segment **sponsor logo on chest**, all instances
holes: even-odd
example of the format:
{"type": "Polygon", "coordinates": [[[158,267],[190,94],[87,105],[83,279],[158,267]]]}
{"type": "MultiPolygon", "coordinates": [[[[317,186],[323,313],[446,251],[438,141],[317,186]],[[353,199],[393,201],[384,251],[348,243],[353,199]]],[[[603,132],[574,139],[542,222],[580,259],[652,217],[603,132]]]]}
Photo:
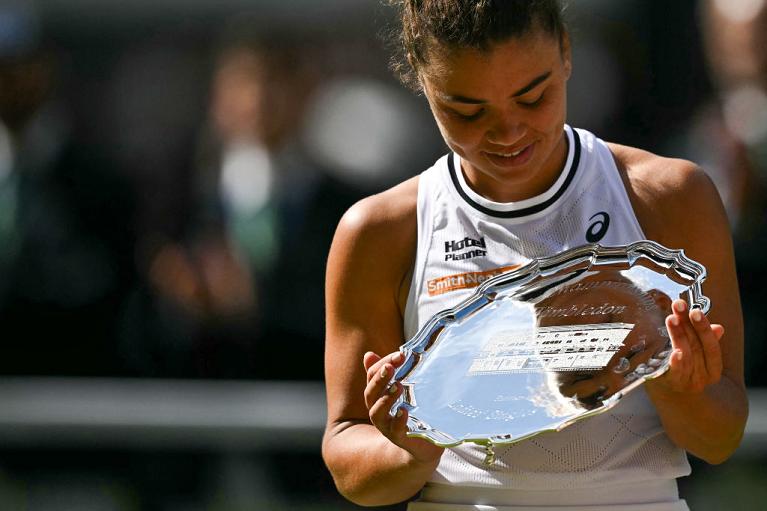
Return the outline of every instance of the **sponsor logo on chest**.
{"type": "Polygon", "coordinates": [[[496,268],[484,271],[470,272],[448,275],[429,280],[427,283],[427,291],[430,296],[435,296],[462,289],[469,289],[477,287],[487,280],[508,271],[518,268],[520,264],[515,264],[496,268]]]}
{"type": "Polygon", "coordinates": [[[444,261],[456,261],[465,260],[477,257],[482,257],[487,255],[486,244],[484,238],[475,239],[466,237],[460,240],[446,241],[444,245],[445,249],[444,261]],[[465,253],[461,251],[466,250],[465,253]]]}

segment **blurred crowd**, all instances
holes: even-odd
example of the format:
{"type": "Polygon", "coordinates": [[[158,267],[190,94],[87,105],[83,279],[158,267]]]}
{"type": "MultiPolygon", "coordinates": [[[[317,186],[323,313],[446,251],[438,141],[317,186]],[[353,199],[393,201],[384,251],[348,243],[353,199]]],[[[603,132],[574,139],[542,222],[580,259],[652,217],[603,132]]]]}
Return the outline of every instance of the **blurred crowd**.
{"type": "Polygon", "coordinates": [[[387,79],[385,55],[374,40],[358,40],[355,34],[340,38],[265,28],[253,16],[241,15],[209,30],[201,43],[198,32],[166,34],[84,50],[47,39],[42,18],[25,3],[0,8],[0,321],[3,333],[1,374],[213,378],[322,379],[324,263],[336,223],[344,211],[358,199],[394,183],[427,164],[441,149],[428,124],[427,108],[387,79]]]}
{"type": "MultiPolygon", "coordinates": [[[[354,201],[422,171],[445,150],[423,100],[397,86],[387,71],[387,51],[375,31],[291,28],[243,14],[195,29],[180,24],[137,37],[78,36],[58,29],[33,2],[0,5],[0,374],[209,378],[322,379],[324,262],[337,220],[354,201]]],[[[734,232],[746,322],[747,378],[751,385],[765,385],[767,318],[761,311],[764,267],[760,251],[767,241],[767,52],[767,7],[764,0],[705,0],[698,2],[608,2],[592,0],[568,6],[573,28],[575,72],[571,83],[570,122],[609,139],[696,161],[711,174],[725,202],[734,232]]]]}

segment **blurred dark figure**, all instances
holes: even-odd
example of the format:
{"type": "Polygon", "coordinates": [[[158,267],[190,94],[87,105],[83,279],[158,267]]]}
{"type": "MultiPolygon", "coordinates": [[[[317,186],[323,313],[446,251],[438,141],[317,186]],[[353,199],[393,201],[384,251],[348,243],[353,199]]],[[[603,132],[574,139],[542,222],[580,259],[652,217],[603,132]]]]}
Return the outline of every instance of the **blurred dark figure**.
{"type": "Polygon", "coordinates": [[[390,76],[376,77],[376,73],[386,69],[386,57],[358,41],[333,42],[318,35],[254,33],[246,17],[231,26],[219,55],[213,81],[211,105],[211,141],[208,152],[210,190],[217,190],[225,229],[244,255],[251,272],[261,320],[257,376],[272,379],[322,379],[324,367],[324,286],[326,257],[339,219],[354,202],[421,171],[442,151],[442,142],[424,104],[392,84],[390,76]],[[411,144],[416,136],[422,144],[411,144]]]}
{"type": "Polygon", "coordinates": [[[103,142],[121,173],[131,181],[136,200],[134,257],[138,275],[119,315],[116,343],[120,358],[129,374],[152,377],[197,378],[246,378],[253,377],[257,342],[257,305],[251,282],[251,272],[220,220],[219,206],[207,180],[200,173],[196,148],[205,114],[206,47],[179,44],[172,33],[141,41],[119,55],[106,90],[104,125],[117,127],[104,137],[103,142]]]}
{"type": "Polygon", "coordinates": [[[131,234],[122,230],[131,219],[131,207],[126,185],[110,168],[96,147],[75,143],[71,136],[68,114],[56,98],[57,54],[43,45],[35,14],[27,4],[0,7],[0,211],[0,291],[0,322],[3,332],[0,372],[7,374],[111,374],[120,370],[113,343],[115,319],[125,292],[132,279],[131,234]]]}
{"type": "Polygon", "coordinates": [[[718,159],[710,153],[706,155],[713,166],[712,172],[718,183],[730,216],[738,242],[746,242],[762,229],[763,192],[767,181],[767,55],[764,50],[767,43],[767,4],[762,0],[744,0],[736,2],[726,2],[722,0],[707,0],[700,5],[700,13],[704,47],[715,92],[712,103],[704,107],[693,132],[699,136],[698,142],[708,142],[718,153],[718,159]]]}
{"type": "MultiPolygon", "coordinates": [[[[216,59],[211,85],[208,133],[202,151],[204,191],[207,190],[208,220],[213,224],[218,222],[240,264],[236,271],[243,277],[235,284],[250,284],[259,322],[251,337],[258,354],[253,376],[274,379],[318,379],[322,376],[324,255],[329,244],[335,217],[348,200],[321,191],[322,173],[317,164],[308,157],[299,138],[307,103],[321,75],[317,62],[321,54],[315,45],[283,35],[276,37],[252,32],[245,19],[229,26],[216,59]],[[339,205],[317,204],[326,199],[338,201],[339,205]],[[280,363],[291,352],[291,365],[280,363]]],[[[221,285],[221,296],[228,294],[232,303],[242,291],[221,285]]]]}
{"type": "Polygon", "coordinates": [[[767,244],[767,125],[767,48],[767,3],[762,0],[706,0],[699,5],[704,50],[714,91],[710,100],[701,107],[686,131],[681,154],[701,164],[713,179],[725,204],[732,225],[745,323],[745,376],[748,385],[767,385],[767,319],[762,311],[764,306],[763,283],[767,281],[767,269],[764,264],[764,248],[767,244]]]}
{"type": "Polygon", "coordinates": [[[318,196],[319,170],[305,155],[298,138],[305,107],[318,76],[313,65],[313,47],[285,36],[277,38],[254,34],[246,19],[227,25],[224,40],[216,52],[209,78],[208,112],[191,109],[199,92],[188,85],[207,81],[196,75],[197,63],[178,64],[184,60],[156,44],[137,52],[116,74],[113,104],[153,106],[150,122],[133,107],[115,107],[116,124],[125,127],[110,146],[124,148],[115,157],[126,173],[136,178],[140,201],[137,259],[141,277],[124,310],[121,321],[120,353],[138,374],[182,377],[243,378],[320,378],[322,370],[322,320],[324,256],[342,205],[311,211],[318,196]],[[310,350],[289,368],[276,362],[290,344],[310,350]]]}
{"type": "Polygon", "coordinates": [[[245,255],[256,279],[260,280],[271,273],[277,263],[280,247],[305,218],[303,210],[319,176],[316,166],[307,160],[296,138],[301,125],[306,103],[317,79],[309,65],[311,50],[292,40],[266,41],[242,29],[230,36],[219,53],[213,74],[210,107],[209,190],[214,191],[222,209],[222,221],[245,255]]]}

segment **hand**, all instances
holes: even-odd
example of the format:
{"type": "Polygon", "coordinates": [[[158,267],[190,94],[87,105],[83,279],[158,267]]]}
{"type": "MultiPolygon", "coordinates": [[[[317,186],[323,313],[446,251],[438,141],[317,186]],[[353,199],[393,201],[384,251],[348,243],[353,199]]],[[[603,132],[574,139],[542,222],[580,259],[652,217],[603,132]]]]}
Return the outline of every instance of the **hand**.
{"type": "Polygon", "coordinates": [[[670,392],[695,394],[703,392],[704,388],[719,381],[723,370],[722,351],[719,343],[724,333],[724,327],[719,324],[710,324],[705,315],[698,309],[688,310],[687,302],[678,298],[672,305],[672,314],[667,317],[665,322],[671,339],[673,351],[670,357],[670,368],[664,375],[647,383],[652,388],[661,388],[670,392]]]}
{"type": "Polygon", "coordinates": [[[402,386],[398,383],[389,384],[395,369],[404,362],[404,356],[398,351],[382,357],[372,352],[367,352],[363,358],[363,364],[367,373],[367,383],[364,394],[366,405],[368,409],[371,423],[387,438],[393,443],[409,452],[417,461],[426,462],[434,461],[441,457],[444,449],[420,438],[410,438],[406,436],[408,412],[402,408],[398,409],[396,416],[392,417],[389,412],[402,391],[402,386]]]}

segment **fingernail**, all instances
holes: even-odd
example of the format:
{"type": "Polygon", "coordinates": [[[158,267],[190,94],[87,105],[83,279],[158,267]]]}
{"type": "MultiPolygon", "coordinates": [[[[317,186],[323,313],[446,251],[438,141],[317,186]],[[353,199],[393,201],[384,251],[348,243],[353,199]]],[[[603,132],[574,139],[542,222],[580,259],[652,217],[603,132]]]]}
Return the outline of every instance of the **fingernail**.
{"type": "Polygon", "coordinates": [[[388,371],[386,366],[384,366],[381,371],[380,374],[382,378],[386,378],[388,375],[388,371]]]}
{"type": "Polygon", "coordinates": [[[680,313],[684,312],[686,309],[686,303],[683,301],[677,301],[674,306],[676,311],[680,313]]]}
{"type": "Polygon", "coordinates": [[[398,389],[396,384],[392,384],[388,389],[388,391],[387,391],[389,395],[392,395],[396,393],[398,389]]]}
{"type": "Polygon", "coordinates": [[[674,326],[678,326],[679,324],[679,319],[675,316],[670,316],[670,323],[674,326]]]}
{"type": "Polygon", "coordinates": [[[396,418],[400,418],[403,414],[403,412],[401,408],[399,408],[396,413],[395,416],[396,418]]]}
{"type": "Polygon", "coordinates": [[[694,321],[699,322],[701,321],[703,317],[702,312],[698,309],[696,309],[691,312],[691,316],[693,320],[694,321]]]}

